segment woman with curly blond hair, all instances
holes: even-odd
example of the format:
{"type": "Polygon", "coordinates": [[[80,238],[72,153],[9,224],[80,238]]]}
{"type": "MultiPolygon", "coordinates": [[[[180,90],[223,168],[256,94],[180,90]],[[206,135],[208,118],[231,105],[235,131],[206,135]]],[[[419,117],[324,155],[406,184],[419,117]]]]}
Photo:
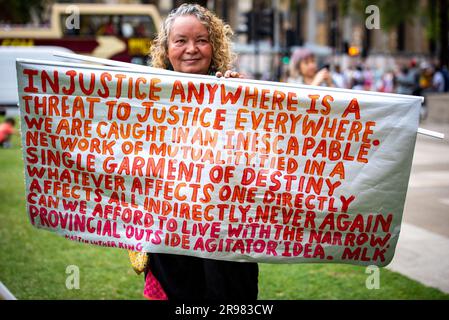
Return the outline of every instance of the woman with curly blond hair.
{"type": "Polygon", "coordinates": [[[207,29],[208,39],[212,52],[211,63],[209,67],[208,74],[219,72],[222,74],[231,69],[232,64],[235,56],[231,50],[231,37],[233,33],[229,25],[223,23],[223,21],[206,9],[198,5],[191,5],[185,4],[171,12],[164,22],[151,48],[151,63],[152,67],[174,70],[171,62],[169,56],[170,35],[174,34],[170,31],[178,17],[184,17],[193,16],[207,29]]]}
{"type": "MultiPolygon", "coordinates": [[[[153,67],[189,73],[230,77],[242,77],[236,72],[230,70],[234,56],[231,50],[231,41],[232,31],[230,27],[208,10],[198,5],[184,4],[171,12],[165,21],[151,49],[151,63],[153,67]]],[[[258,263],[250,263],[223,261],[179,255],[148,253],[148,266],[145,273],[146,283],[146,289],[157,297],[163,296],[171,300],[233,300],[238,299],[253,300],[257,299],[258,289],[258,263]]]]}

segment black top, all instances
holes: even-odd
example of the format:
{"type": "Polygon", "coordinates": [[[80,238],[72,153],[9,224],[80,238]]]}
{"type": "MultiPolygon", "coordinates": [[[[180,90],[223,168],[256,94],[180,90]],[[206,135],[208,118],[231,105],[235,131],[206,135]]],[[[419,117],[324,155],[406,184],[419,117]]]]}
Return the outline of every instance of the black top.
{"type": "Polygon", "coordinates": [[[182,300],[205,301],[228,300],[256,300],[258,292],[258,263],[224,261],[179,255],[167,254],[157,254],[149,253],[149,267],[156,278],[160,283],[166,294],[169,300],[182,300]]]}

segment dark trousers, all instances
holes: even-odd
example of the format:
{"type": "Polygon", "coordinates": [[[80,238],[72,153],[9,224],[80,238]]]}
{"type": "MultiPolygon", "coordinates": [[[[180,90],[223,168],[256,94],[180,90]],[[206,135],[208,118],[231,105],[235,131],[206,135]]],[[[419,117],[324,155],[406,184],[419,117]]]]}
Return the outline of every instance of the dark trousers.
{"type": "Polygon", "coordinates": [[[223,261],[178,255],[166,254],[153,254],[149,253],[149,267],[156,278],[160,283],[166,293],[169,300],[183,300],[206,301],[231,300],[256,300],[258,292],[258,267],[257,263],[237,262],[223,261]]]}

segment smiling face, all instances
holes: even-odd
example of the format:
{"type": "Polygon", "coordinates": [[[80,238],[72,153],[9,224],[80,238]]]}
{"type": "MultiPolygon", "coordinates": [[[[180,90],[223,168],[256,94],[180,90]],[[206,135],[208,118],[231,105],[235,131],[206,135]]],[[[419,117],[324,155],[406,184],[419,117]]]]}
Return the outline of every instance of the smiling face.
{"type": "Polygon", "coordinates": [[[300,74],[307,78],[314,77],[317,71],[317,65],[315,57],[313,55],[306,57],[300,61],[299,68],[300,74]]]}
{"type": "Polygon", "coordinates": [[[168,58],[175,71],[188,73],[201,74],[207,74],[212,60],[212,46],[209,40],[209,36],[207,28],[193,15],[189,15],[176,18],[171,27],[168,40],[168,58]]]}

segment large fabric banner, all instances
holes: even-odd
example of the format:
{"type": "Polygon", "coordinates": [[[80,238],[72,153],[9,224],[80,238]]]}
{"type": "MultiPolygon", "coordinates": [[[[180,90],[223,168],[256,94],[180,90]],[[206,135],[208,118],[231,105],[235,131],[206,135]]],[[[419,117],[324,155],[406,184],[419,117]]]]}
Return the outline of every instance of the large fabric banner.
{"type": "Polygon", "coordinates": [[[421,98],[416,97],[240,79],[229,79],[178,73],[146,68],[142,72],[125,68],[45,61],[18,60],[17,64],[27,208],[30,222],[36,227],[52,231],[74,241],[138,251],[186,255],[223,260],[280,263],[329,262],[385,266],[392,260],[398,239],[418,126],[421,98]]]}

